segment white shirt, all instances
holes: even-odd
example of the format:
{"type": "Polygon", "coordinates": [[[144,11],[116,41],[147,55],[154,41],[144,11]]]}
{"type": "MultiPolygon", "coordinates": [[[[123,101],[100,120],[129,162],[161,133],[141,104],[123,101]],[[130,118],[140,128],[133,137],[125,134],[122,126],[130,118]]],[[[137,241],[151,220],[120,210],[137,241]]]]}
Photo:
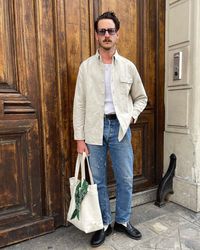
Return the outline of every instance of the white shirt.
{"type": "Polygon", "coordinates": [[[105,100],[104,113],[106,114],[115,113],[115,110],[113,102],[111,87],[111,76],[112,64],[104,64],[105,68],[105,74],[104,72],[105,76],[104,78],[105,90],[105,100]]]}

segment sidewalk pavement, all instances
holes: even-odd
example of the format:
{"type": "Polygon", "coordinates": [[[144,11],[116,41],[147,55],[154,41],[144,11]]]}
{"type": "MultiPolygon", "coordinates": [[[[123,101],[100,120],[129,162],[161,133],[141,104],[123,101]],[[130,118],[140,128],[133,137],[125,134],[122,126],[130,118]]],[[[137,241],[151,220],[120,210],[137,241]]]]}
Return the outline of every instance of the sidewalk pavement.
{"type": "MultiPolygon", "coordinates": [[[[164,207],[160,208],[154,205],[154,203],[149,203],[142,205],[133,208],[133,212],[131,221],[134,226],[141,231],[143,236],[141,240],[137,241],[129,238],[125,235],[121,233],[113,231],[112,235],[107,237],[103,245],[94,249],[101,250],[149,250],[153,249],[160,250],[186,250],[191,249],[196,250],[200,250],[200,213],[196,213],[173,203],[169,202],[164,207]]],[[[80,231],[73,226],[68,227],[61,227],[52,233],[36,238],[8,247],[2,248],[8,250],[86,250],[91,250],[90,242],[91,234],[86,234],[80,231]]]]}

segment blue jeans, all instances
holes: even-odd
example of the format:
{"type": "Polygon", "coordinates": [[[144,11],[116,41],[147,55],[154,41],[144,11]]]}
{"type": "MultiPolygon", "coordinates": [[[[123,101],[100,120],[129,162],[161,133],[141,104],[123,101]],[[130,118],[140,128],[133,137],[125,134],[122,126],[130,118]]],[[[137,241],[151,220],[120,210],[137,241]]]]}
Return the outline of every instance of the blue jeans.
{"type": "Polygon", "coordinates": [[[107,166],[106,168],[107,151],[109,150],[112,162],[112,166],[114,173],[116,184],[116,206],[115,221],[119,223],[124,223],[129,221],[131,214],[132,189],[133,183],[133,153],[131,141],[131,132],[130,127],[121,142],[118,141],[118,134],[120,125],[118,119],[110,120],[106,118],[104,120],[104,124],[103,145],[95,145],[87,144],[90,153],[89,158],[92,173],[93,173],[94,182],[97,184],[99,197],[100,206],[104,225],[111,224],[112,220],[107,185],[107,166]]]}

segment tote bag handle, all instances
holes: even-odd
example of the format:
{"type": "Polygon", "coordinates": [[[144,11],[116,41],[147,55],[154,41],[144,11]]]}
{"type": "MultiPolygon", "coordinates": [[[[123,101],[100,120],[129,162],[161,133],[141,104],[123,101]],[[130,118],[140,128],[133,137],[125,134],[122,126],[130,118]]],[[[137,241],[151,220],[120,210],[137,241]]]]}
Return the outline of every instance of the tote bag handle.
{"type": "Polygon", "coordinates": [[[94,183],[94,182],[90,166],[89,162],[88,157],[84,151],[82,155],[81,166],[81,180],[82,182],[85,178],[85,161],[86,159],[87,163],[89,175],[91,185],[95,184],[94,183]]]}
{"type": "Polygon", "coordinates": [[[91,185],[95,184],[94,183],[94,182],[90,166],[89,162],[88,157],[84,151],[83,154],[78,153],[77,160],[76,159],[75,174],[75,178],[78,179],[78,175],[80,170],[80,164],[81,166],[81,181],[85,180],[85,175],[86,177],[85,171],[86,173],[85,168],[85,161],[86,159],[87,163],[89,175],[91,185]]]}
{"type": "Polygon", "coordinates": [[[78,178],[80,167],[82,155],[79,153],[78,154],[76,161],[75,170],[75,174],[74,176],[77,180],[78,178]]]}

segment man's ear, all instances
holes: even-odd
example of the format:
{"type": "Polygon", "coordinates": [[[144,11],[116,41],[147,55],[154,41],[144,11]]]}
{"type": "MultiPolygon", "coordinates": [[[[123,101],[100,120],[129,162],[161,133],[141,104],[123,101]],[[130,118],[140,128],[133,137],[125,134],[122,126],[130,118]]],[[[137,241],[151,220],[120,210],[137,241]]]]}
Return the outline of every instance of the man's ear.
{"type": "Polygon", "coordinates": [[[116,33],[117,37],[118,40],[119,38],[119,34],[120,36],[119,31],[119,29],[116,33]]]}
{"type": "Polygon", "coordinates": [[[98,43],[98,35],[96,31],[95,32],[95,38],[98,43]]]}

